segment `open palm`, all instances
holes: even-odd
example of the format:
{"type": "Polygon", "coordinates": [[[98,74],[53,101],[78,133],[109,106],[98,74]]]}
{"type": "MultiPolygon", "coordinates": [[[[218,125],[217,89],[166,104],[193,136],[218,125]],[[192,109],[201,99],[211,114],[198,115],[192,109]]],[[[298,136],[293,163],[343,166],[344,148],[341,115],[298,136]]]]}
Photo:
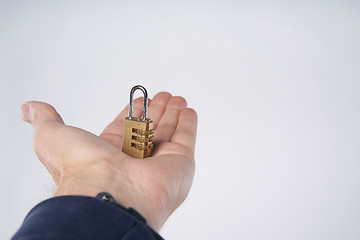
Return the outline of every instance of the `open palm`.
{"type": "MultiPolygon", "coordinates": [[[[57,195],[72,194],[93,195],[100,191],[109,191],[119,203],[127,207],[133,207],[146,217],[149,223],[154,229],[159,230],[168,217],[185,199],[191,187],[195,167],[194,160],[194,152],[197,124],[197,116],[194,110],[187,108],[185,99],[172,96],[168,93],[163,92],[157,94],[149,103],[148,117],[154,121],[154,147],[152,157],[144,159],[135,159],[125,154],[121,151],[123,139],[124,120],[128,113],[128,106],[107,126],[99,137],[81,129],[64,125],[60,115],[50,105],[39,102],[29,102],[23,105],[22,110],[23,119],[33,124],[34,128],[34,148],[40,160],[45,166],[53,177],[58,186],[57,195]]],[[[139,98],[134,101],[134,117],[142,117],[143,98],[139,98]]]]}

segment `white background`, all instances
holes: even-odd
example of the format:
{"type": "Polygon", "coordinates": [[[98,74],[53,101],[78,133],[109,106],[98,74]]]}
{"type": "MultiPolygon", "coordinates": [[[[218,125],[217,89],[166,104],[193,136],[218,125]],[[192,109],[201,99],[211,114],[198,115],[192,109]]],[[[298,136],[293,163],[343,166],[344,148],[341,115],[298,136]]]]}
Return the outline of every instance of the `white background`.
{"type": "Polygon", "coordinates": [[[128,102],[130,88],[136,84],[145,85],[151,97],[160,90],[183,96],[199,115],[198,143],[196,152],[197,170],[189,197],[167,222],[161,233],[166,239],[360,239],[360,46],[360,4],[355,1],[208,1],[76,1],[2,1],[0,3],[0,148],[0,193],[0,239],[7,239],[12,236],[29,210],[37,203],[51,196],[55,187],[44,167],[40,164],[32,150],[32,127],[19,119],[19,108],[24,101],[39,100],[50,103],[59,111],[66,123],[99,134],[102,130],[128,102]]]}

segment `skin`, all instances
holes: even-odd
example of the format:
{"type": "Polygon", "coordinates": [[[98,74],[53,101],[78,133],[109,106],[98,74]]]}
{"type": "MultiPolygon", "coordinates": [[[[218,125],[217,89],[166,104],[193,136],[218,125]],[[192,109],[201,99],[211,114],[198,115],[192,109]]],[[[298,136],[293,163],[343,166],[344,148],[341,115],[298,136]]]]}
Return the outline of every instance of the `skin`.
{"type": "MultiPolygon", "coordinates": [[[[73,195],[95,196],[100,192],[108,192],[113,195],[117,202],[126,207],[132,207],[145,217],[148,223],[154,230],[159,231],[167,219],[181,204],[185,199],[191,187],[195,169],[194,152],[197,127],[197,113],[188,107],[185,99],[166,92],[160,92],[149,102],[148,117],[154,121],[154,147],[152,157],[144,159],[135,159],[122,152],[124,120],[128,113],[128,106],[109,124],[99,136],[78,128],[65,125],[61,117],[51,105],[42,102],[30,101],[21,106],[21,115],[23,120],[32,124],[34,131],[33,145],[37,156],[52,176],[57,186],[54,196],[73,195]]],[[[139,98],[134,101],[134,109],[133,116],[142,117],[143,98],[139,98]]]]}

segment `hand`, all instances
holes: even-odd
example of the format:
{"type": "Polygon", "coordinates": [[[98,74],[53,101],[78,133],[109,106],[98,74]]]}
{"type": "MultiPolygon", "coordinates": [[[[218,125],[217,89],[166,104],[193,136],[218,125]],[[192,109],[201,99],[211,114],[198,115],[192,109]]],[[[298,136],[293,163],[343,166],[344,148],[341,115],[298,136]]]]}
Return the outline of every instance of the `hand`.
{"type": "MultiPolygon", "coordinates": [[[[62,119],[53,107],[45,103],[32,101],[24,104],[21,108],[22,119],[32,124],[34,129],[33,145],[39,159],[47,169],[53,178],[57,186],[55,196],[66,195],[80,195],[95,196],[100,192],[108,192],[113,195],[117,202],[126,207],[133,207],[147,219],[149,225],[155,230],[159,231],[167,219],[178,206],[184,201],[191,187],[195,168],[194,153],[197,125],[197,115],[195,111],[188,108],[185,99],[171,96],[169,93],[163,92],[157,94],[149,103],[148,117],[154,121],[154,147],[152,157],[144,159],[135,159],[122,152],[124,120],[128,113],[128,105],[105,129],[99,137],[91,133],[81,129],[65,125],[62,119]]],[[[143,98],[139,98],[134,101],[134,117],[142,117],[143,98]]]]}

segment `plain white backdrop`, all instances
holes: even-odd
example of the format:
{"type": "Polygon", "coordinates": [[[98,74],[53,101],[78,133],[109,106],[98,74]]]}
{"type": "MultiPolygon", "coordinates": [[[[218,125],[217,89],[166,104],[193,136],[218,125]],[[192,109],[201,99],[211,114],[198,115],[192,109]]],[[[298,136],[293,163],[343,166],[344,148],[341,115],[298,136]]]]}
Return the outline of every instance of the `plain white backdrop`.
{"type": "Polygon", "coordinates": [[[136,84],[145,85],[151,97],[161,90],[186,97],[189,105],[199,113],[199,125],[196,155],[197,169],[192,189],[187,200],[170,218],[160,233],[167,239],[178,240],[191,239],[360,239],[360,233],[360,26],[360,4],[355,1],[224,1],[11,1],[1,0],[0,5],[0,162],[1,195],[0,200],[0,239],[9,239],[17,229],[30,209],[39,202],[50,197],[56,187],[32,150],[32,127],[20,120],[19,109],[22,103],[29,100],[38,100],[50,103],[58,110],[66,123],[99,134],[128,102],[130,88],[136,84]]]}

